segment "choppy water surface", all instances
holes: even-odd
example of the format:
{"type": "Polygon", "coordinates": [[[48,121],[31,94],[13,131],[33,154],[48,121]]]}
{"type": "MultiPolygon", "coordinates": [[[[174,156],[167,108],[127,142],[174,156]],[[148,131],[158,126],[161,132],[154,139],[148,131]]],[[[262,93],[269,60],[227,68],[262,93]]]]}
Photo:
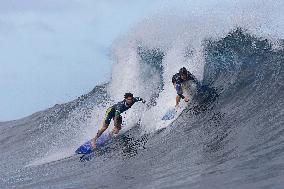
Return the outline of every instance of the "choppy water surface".
{"type": "MultiPolygon", "coordinates": [[[[103,112],[108,105],[113,103],[107,93],[108,84],[96,88],[88,94],[67,104],[58,105],[20,120],[0,124],[0,148],[1,152],[0,167],[0,188],[91,188],[198,188],[239,189],[268,188],[279,189],[284,187],[284,55],[283,48],[273,49],[271,43],[266,39],[256,37],[240,29],[236,29],[218,40],[204,40],[204,51],[205,61],[202,85],[188,107],[183,112],[173,123],[162,129],[154,129],[149,132],[143,124],[143,119],[148,119],[142,116],[140,122],[110,142],[101,150],[91,155],[84,161],[80,161],[78,155],[72,155],[75,148],[94,134],[96,129],[86,129],[86,125],[91,128],[97,116],[96,112],[103,112]]],[[[162,50],[156,49],[138,48],[137,52],[140,57],[140,64],[145,66],[142,72],[151,73],[144,80],[148,78],[152,81],[162,76],[164,68],[162,64],[165,54],[162,50]]],[[[150,86],[157,86],[151,92],[149,107],[142,111],[147,111],[159,103],[159,93],[163,91],[164,80],[157,80],[150,86]]]]}

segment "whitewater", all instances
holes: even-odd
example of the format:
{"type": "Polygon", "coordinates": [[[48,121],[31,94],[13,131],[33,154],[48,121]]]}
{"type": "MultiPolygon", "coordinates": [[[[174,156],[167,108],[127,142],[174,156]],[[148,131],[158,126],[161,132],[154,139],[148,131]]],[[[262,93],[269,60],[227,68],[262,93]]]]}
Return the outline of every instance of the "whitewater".
{"type": "MultiPolygon", "coordinates": [[[[95,87],[92,91],[68,103],[57,104],[50,108],[33,114],[22,119],[0,123],[0,188],[53,188],[97,188],[149,188],[254,189],[262,188],[281,189],[284,185],[284,34],[267,24],[267,17],[258,16],[265,11],[256,9],[251,12],[234,12],[231,18],[212,11],[209,16],[202,11],[184,14],[179,16],[173,14],[151,15],[124,34],[113,43],[111,56],[112,66],[112,74],[109,82],[95,87]],[[90,155],[86,161],[82,161],[74,152],[81,144],[93,137],[101,126],[107,108],[122,99],[125,92],[131,92],[147,101],[146,105],[137,103],[123,115],[123,125],[120,134],[102,149],[90,155]],[[189,104],[182,102],[180,112],[173,120],[166,121],[161,118],[175,103],[175,92],[170,78],[182,67],[187,67],[201,83],[201,87],[196,87],[189,104]]],[[[112,123],[108,131],[112,129],[112,123]]]]}

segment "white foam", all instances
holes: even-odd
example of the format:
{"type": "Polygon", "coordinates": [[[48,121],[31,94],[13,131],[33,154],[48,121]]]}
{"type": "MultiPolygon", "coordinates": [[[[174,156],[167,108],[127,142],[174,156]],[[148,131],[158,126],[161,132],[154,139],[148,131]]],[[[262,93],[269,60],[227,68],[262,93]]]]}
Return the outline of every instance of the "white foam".
{"type": "Polygon", "coordinates": [[[164,85],[162,90],[156,100],[157,104],[144,112],[140,117],[134,115],[139,114],[139,110],[129,110],[127,113],[127,124],[133,124],[138,118],[142,117],[140,122],[149,130],[153,130],[161,128],[164,123],[160,123],[162,115],[175,104],[175,91],[171,82],[171,77],[182,67],[187,67],[200,81],[203,79],[204,65],[204,52],[203,43],[205,39],[218,39],[226,36],[229,32],[237,27],[242,27],[253,34],[261,36],[272,36],[283,37],[284,30],[280,12],[284,9],[283,3],[279,1],[274,4],[264,1],[237,1],[239,2],[229,3],[224,2],[213,8],[208,5],[205,6],[201,3],[194,3],[187,7],[182,11],[169,10],[164,12],[149,16],[138,24],[130,31],[122,36],[113,43],[113,63],[112,78],[110,82],[109,94],[115,101],[122,100],[124,92],[133,92],[136,96],[140,96],[148,100],[153,93],[157,92],[156,86],[159,85],[160,80],[152,81],[154,79],[145,82],[145,76],[142,75],[148,65],[142,64],[139,56],[137,52],[138,47],[143,47],[146,49],[158,49],[164,53],[164,57],[162,62],[163,72],[161,76],[157,71],[157,77],[161,77],[164,85]],[[273,11],[276,7],[278,11],[273,11]],[[275,18],[270,17],[267,15],[271,15],[275,18]]]}
{"type": "Polygon", "coordinates": [[[26,165],[24,166],[26,167],[33,166],[37,166],[45,164],[52,162],[54,162],[65,158],[70,157],[73,155],[75,155],[74,150],[73,148],[68,148],[70,149],[64,148],[56,150],[55,149],[47,155],[43,157],[38,158],[34,160],[26,165]]]}

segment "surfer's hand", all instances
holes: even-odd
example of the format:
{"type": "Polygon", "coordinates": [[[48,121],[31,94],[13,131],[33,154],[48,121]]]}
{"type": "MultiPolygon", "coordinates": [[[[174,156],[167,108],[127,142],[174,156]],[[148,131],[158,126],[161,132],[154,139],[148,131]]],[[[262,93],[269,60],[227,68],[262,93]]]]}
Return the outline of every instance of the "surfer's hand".
{"type": "Polygon", "coordinates": [[[142,102],[144,104],[147,102],[143,99],[142,102]]]}

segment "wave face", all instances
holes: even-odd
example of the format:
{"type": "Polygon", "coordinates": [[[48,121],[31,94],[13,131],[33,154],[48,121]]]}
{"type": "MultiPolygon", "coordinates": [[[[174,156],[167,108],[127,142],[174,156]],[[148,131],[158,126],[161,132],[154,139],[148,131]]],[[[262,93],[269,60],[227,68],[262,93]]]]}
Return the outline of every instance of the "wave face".
{"type": "Polygon", "coordinates": [[[39,112],[20,120],[0,124],[0,142],[1,155],[0,188],[192,188],[244,189],[261,188],[282,188],[284,184],[284,81],[284,42],[280,41],[279,48],[275,49],[267,39],[254,36],[239,27],[221,38],[217,39],[208,38],[202,41],[203,65],[196,68],[191,61],[185,61],[185,66],[189,67],[202,82],[202,87],[198,88],[190,103],[175,121],[166,125],[160,121],[160,117],[167,108],[171,106],[175,95],[169,80],[172,73],[182,65],[172,57],[178,57],[178,60],[196,59],[196,49],[184,45],[182,58],[177,51],[161,47],[155,48],[139,42],[127,50],[116,51],[118,64],[114,65],[113,77],[109,84],[97,87],[91,92],[69,103],[55,106],[45,111],[39,112]],[[82,162],[72,152],[83,142],[94,135],[102,119],[105,109],[115,101],[121,98],[123,91],[132,90],[139,96],[145,96],[148,102],[147,109],[138,104],[125,115],[125,126],[121,135],[107,144],[105,148],[89,157],[89,161],[82,162]]]}

